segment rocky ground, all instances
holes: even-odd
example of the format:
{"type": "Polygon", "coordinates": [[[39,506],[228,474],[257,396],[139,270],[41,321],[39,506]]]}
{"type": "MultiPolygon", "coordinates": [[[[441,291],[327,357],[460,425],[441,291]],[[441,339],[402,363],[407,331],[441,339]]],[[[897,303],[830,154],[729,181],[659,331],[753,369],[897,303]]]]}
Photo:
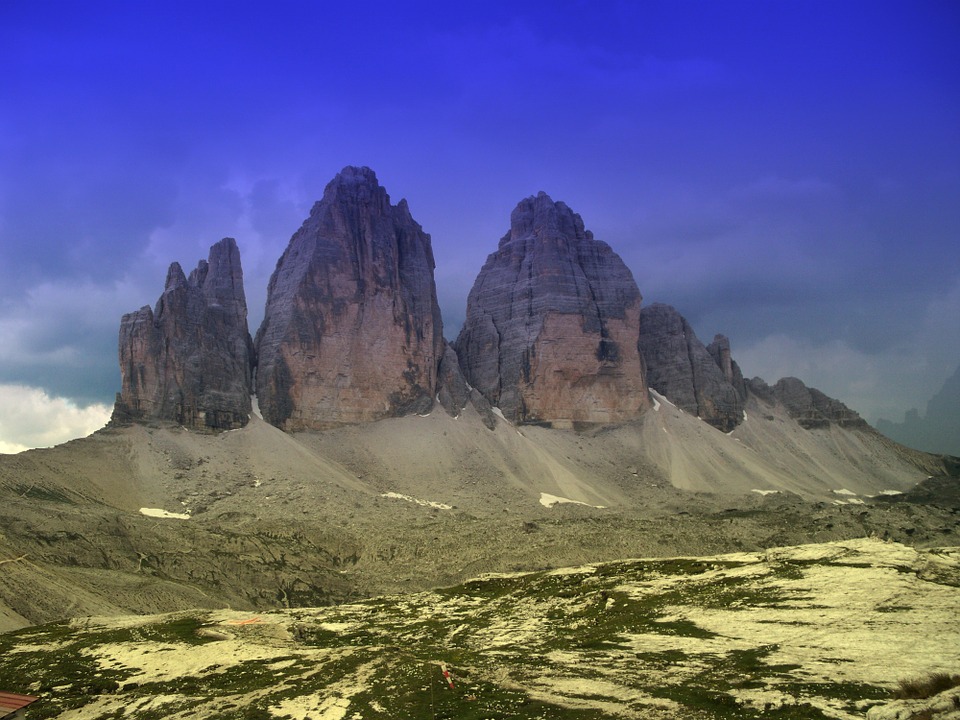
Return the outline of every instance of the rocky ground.
{"type": "Polygon", "coordinates": [[[779,409],[752,400],[734,431],[723,432],[653,394],[653,406],[638,422],[565,431],[496,420],[491,430],[471,407],[455,418],[441,411],[322,432],[285,434],[254,416],[244,429],[207,435],[164,424],[115,426],[64,446],[0,458],[0,632],[0,687],[42,696],[36,717],[374,718],[379,717],[861,718],[868,708],[902,720],[915,710],[883,705],[898,680],[926,673],[956,671],[956,555],[934,549],[960,545],[960,490],[955,459],[915,453],[862,428],[802,427],[779,409]],[[454,669],[456,691],[444,690],[440,662],[454,669]],[[467,583],[484,573],[534,573],[467,583]]]}
{"type": "Polygon", "coordinates": [[[441,412],[320,433],[286,435],[256,418],[244,429],[210,436],[167,426],[114,428],[57,448],[1,458],[0,468],[0,630],[75,616],[229,607],[251,609],[321,605],[454,583],[484,572],[536,570],[629,557],[709,554],[872,536],[923,547],[960,544],[960,503],[951,477],[926,479],[928,471],[951,471],[943,461],[895,446],[879,436],[836,428],[806,430],[781,417],[748,408],[748,419],[729,435],[663,402],[636,424],[581,432],[512,425],[500,420],[491,432],[475,413],[454,419],[441,412]]]}
{"type": "Polygon", "coordinates": [[[634,560],[525,574],[499,574],[432,591],[382,597],[335,607],[254,612],[222,609],[151,616],[78,619],[0,635],[0,683],[41,696],[30,717],[87,720],[107,718],[272,718],[328,720],[391,718],[642,718],[646,719],[779,718],[948,717],[957,689],[911,704],[894,700],[899,681],[954,671],[960,666],[960,550],[920,550],[881,540],[855,540],[707,557],[634,560]],[[945,706],[944,714],[902,714],[904,707],[937,706],[945,706]]]}

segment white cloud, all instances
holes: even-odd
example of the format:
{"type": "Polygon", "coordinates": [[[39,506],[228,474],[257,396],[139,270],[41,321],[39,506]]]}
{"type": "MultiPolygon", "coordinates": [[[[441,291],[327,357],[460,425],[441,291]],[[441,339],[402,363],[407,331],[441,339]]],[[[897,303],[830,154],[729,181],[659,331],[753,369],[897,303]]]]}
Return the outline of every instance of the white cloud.
{"type": "Polygon", "coordinates": [[[67,399],[51,396],[41,389],[19,385],[0,385],[0,407],[4,408],[0,416],[0,453],[16,453],[30,448],[49,447],[77,438],[86,436],[103,427],[110,418],[111,409],[104,404],[93,404],[86,407],[79,407],[67,399]]]}
{"type": "Polygon", "coordinates": [[[880,418],[901,422],[905,410],[915,408],[924,413],[928,401],[960,364],[960,337],[956,332],[956,318],[960,316],[960,277],[948,292],[933,299],[915,323],[913,331],[894,347],[872,354],[857,349],[843,338],[820,343],[786,334],[770,334],[753,344],[734,351],[734,356],[746,376],[759,376],[771,384],[786,376],[793,376],[843,402],[872,422],[880,418]]]}
{"type": "MultiPolygon", "coordinates": [[[[876,412],[878,396],[889,393],[881,393],[885,384],[890,381],[888,361],[883,358],[873,357],[855,349],[842,340],[835,340],[821,344],[783,334],[771,334],[751,346],[736,351],[735,356],[745,375],[759,376],[771,384],[784,377],[793,376],[837,399],[870,418],[876,412]]],[[[891,390],[905,391],[903,382],[891,390]]]]}

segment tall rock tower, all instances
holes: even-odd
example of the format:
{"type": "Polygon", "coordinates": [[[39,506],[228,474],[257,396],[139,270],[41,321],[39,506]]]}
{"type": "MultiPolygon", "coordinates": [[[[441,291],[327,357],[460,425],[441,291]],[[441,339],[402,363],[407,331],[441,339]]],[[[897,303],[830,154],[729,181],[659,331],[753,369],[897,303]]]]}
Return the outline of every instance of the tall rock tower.
{"type": "Polygon", "coordinates": [[[322,198],[290,241],[270,280],[265,316],[256,338],[258,363],[256,377],[258,403],[264,419],[285,431],[320,429],[430,409],[435,395],[438,366],[443,353],[442,323],[434,283],[434,260],[429,235],[414,221],[404,200],[394,207],[371,169],[347,167],[328,184],[322,198]]]}
{"type": "Polygon", "coordinates": [[[630,271],[614,251],[586,230],[580,216],[543,193],[521,201],[511,215],[511,227],[482,268],[469,295],[466,322],[455,344],[465,378],[511,421],[566,426],[576,423],[607,423],[624,421],[638,416],[649,402],[638,344],[641,295],[630,271]]]}
{"type": "Polygon", "coordinates": [[[176,261],[169,268],[164,291],[153,310],[148,306],[122,317],[119,338],[119,356],[122,384],[114,412],[114,420],[167,420],[198,430],[229,430],[246,425],[251,410],[252,344],[247,326],[247,313],[239,251],[233,238],[225,238],[211,247],[208,261],[202,261],[187,278],[176,261]]]}
{"type": "Polygon", "coordinates": [[[742,422],[747,389],[739,367],[731,358],[729,341],[725,336],[717,335],[709,346],[705,347],[684,317],[672,306],[656,303],[644,308],[641,314],[640,348],[645,358],[649,385],[683,410],[692,413],[724,432],[729,432],[742,422]]]}

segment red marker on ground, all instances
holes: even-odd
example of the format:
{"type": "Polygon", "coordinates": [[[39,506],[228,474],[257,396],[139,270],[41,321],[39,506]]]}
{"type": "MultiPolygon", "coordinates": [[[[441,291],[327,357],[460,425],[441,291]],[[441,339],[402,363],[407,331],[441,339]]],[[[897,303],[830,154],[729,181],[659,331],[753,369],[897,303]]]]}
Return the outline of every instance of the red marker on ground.
{"type": "Polygon", "coordinates": [[[440,663],[441,670],[444,677],[449,685],[450,689],[454,689],[454,683],[452,679],[452,676],[447,667],[445,663],[440,663]]]}

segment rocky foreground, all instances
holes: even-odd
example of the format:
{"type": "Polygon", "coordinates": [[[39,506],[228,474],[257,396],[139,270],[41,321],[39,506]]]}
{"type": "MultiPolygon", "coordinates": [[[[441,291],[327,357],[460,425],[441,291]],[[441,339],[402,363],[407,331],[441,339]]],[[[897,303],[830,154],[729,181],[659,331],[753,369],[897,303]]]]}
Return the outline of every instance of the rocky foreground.
{"type": "Polygon", "coordinates": [[[960,495],[944,459],[912,453],[877,434],[839,426],[804,429],[783,409],[749,400],[745,420],[729,435],[660,398],[638,422],[584,432],[514,425],[496,416],[493,430],[469,407],[456,419],[441,411],[315,433],[288,434],[253,416],[246,427],[214,436],[171,426],[111,428],[60,447],[0,458],[0,631],[82,615],[114,615],[229,606],[248,610],[321,605],[452,584],[484,572],[537,570],[630,557],[712,554],[872,535],[922,547],[960,544],[960,495]]]}
{"type": "Polygon", "coordinates": [[[224,609],[141,617],[83,618],[0,635],[0,685],[40,696],[30,717],[78,720],[101,718],[272,718],[324,720],[394,718],[625,718],[697,720],[711,718],[949,718],[960,692],[957,687],[925,700],[894,701],[899,681],[960,668],[960,548],[920,550],[881,540],[856,540],[705,557],[631,560],[526,574],[495,575],[432,591],[382,597],[332,608],[253,612],[224,609]]]}

